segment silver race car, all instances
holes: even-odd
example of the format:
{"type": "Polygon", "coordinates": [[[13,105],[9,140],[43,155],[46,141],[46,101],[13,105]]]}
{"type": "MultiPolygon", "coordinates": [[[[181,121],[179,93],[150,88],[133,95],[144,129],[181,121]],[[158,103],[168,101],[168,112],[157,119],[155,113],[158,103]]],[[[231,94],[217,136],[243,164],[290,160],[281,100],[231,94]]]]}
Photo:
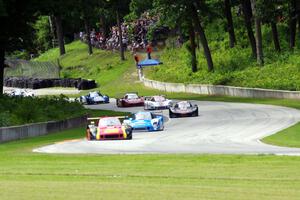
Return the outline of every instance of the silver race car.
{"type": "Polygon", "coordinates": [[[171,106],[172,102],[171,100],[165,98],[165,96],[161,96],[161,95],[159,96],[151,96],[145,97],[144,105],[144,109],[147,110],[166,109],[167,109],[171,106]]]}
{"type": "Polygon", "coordinates": [[[171,107],[169,109],[169,116],[170,118],[181,117],[194,117],[199,115],[198,108],[198,107],[195,103],[194,106],[191,102],[187,101],[181,101],[179,102],[178,102],[171,107]]]}

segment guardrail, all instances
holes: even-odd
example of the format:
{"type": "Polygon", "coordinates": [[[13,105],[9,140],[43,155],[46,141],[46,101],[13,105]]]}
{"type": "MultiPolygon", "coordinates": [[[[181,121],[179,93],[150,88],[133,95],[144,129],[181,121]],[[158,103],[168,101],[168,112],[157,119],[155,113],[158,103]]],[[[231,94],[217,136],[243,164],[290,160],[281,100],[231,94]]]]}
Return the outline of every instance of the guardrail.
{"type": "Polygon", "coordinates": [[[39,123],[29,124],[17,126],[5,127],[0,127],[0,143],[17,140],[33,137],[45,135],[52,133],[61,131],[66,129],[82,127],[82,126],[87,124],[86,123],[87,116],[82,116],[80,117],[79,117],[58,121],[43,122],[39,123]]]}
{"type": "Polygon", "coordinates": [[[300,91],[273,90],[269,89],[252,88],[238,87],[231,86],[215,85],[190,84],[176,83],[170,83],[157,81],[148,79],[144,77],[139,78],[147,88],[148,87],[156,89],[167,92],[179,92],[199,94],[207,95],[211,95],[230,96],[237,97],[260,98],[272,98],[293,99],[300,99],[300,91]]]}

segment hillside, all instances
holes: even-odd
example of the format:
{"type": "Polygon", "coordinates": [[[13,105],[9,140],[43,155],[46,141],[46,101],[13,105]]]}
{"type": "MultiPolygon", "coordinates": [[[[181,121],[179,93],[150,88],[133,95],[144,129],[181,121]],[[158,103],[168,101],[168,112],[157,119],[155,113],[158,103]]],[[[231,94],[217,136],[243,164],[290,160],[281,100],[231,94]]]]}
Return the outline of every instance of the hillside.
{"type": "Polygon", "coordinates": [[[271,48],[265,50],[265,64],[262,68],[256,64],[256,60],[250,57],[250,48],[243,48],[237,45],[235,48],[231,49],[226,46],[225,42],[221,42],[217,44],[211,44],[212,53],[212,57],[214,61],[215,70],[213,73],[208,72],[205,58],[201,49],[197,51],[198,63],[198,70],[196,73],[192,73],[189,56],[185,43],[181,48],[166,48],[161,54],[161,59],[164,63],[164,65],[147,70],[146,74],[148,78],[161,81],[170,82],[197,83],[204,84],[224,85],[272,89],[289,90],[300,90],[300,54],[299,50],[289,51],[287,50],[278,54],[271,48]]]}
{"type": "MultiPolygon", "coordinates": [[[[60,57],[58,48],[51,49],[34,59],[36,61],[54,61],[59,58],[59,62],[62,68],[61,71],[61,77],[70,77],[77,78],[79,77],[89,79],[95,79],[98,84],[100,91],[111,96],[115,96],[120,93],[131,91],[136,91],[143,95],[148,95],[157,93],[156,91],[145,87],[139,82],[136,69],[132,55],[128,52],[126,52],[126,61],[121,62],[118,52],[106,51],[93,48],[94,52],[92,55],[88,55],[87,50],[87,45],[80,41],[76,41],[66,45],[66,54],[60,57]]],[[[84,91],[81,93],[85,93],[88,91],[84,91]]]]}

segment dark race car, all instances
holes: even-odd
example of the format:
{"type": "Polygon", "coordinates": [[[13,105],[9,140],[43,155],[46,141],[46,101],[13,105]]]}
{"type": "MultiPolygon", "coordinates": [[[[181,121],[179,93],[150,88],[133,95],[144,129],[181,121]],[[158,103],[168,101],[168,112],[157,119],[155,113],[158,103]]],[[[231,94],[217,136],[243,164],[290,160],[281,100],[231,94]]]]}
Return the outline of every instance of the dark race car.
{"type": "Polygon", "coordinates": [[[136,93],[127,93],[121,98],[117,98],[116,101],[116,105],[119,107],[123,107],[140,106],[144,106],[144,98],[137,95],[139,94],[136,93]]]}
{"type": "Polygon", "coordinates": [[[182,101],[178,102],[169,108],[169,116],[170,118],[181,117],[194,117],[199,115],[198,112],[198,107],[195,103],[194,105],[192,104],[188,101],[182,101]]]}
{"type": "Polygon", "coordinates": [[[121,123],[120,119],[125,117],[99,117],[97,118],[88,118],[88,123],[86,131],[86,136],[88,140],[120,140],[125,139],[129,140],[132,139],[132,129],[129,125],[121,123]]]}
{"type": "Polygon", "coordinates": [[[79,101],[84,104],[96,104],[105,103],[109,103],[109,96],[105,95],[102,95],[100,92],[96,91],[92,91],[94,92],[89,92],[89,94],[80,97],[79,101]]]}

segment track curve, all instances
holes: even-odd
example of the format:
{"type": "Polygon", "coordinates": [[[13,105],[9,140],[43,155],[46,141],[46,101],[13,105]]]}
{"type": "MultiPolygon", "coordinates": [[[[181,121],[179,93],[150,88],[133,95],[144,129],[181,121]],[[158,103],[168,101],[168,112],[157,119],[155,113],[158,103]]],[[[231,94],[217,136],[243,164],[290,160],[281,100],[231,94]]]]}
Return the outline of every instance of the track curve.
{"type": "MultiPolygon", "coordinates": [[[[88,153],[111,154],[166,153],[198,153],[221,154],[267,154],[290,155],[300,155],[300,148],[290,148],[273,146],[262,143],[260,139],[286,128],[300,121],[300,111],[295,109],[277,106],[252,104],[199,101],[191,101],[199,106],[199,117],[179,118],[169,120],[165,125],[165,130],[160,132],[134,132],[133,140],[119,141],[88,141],[84,139],[62,142],[35,149],[34,152],[55,153],[88,153]]],[[[133,112],[144,109],[142,107],[124,108],[119,108],[115,106],[115,102],[113,99],[110,104],[93,105],[88,107],[92,109],[103,109],[119,111],[128,111],[133,112]]],[[[164,115],[167,116],[168,112],[164,110],[164,115]]]]}

